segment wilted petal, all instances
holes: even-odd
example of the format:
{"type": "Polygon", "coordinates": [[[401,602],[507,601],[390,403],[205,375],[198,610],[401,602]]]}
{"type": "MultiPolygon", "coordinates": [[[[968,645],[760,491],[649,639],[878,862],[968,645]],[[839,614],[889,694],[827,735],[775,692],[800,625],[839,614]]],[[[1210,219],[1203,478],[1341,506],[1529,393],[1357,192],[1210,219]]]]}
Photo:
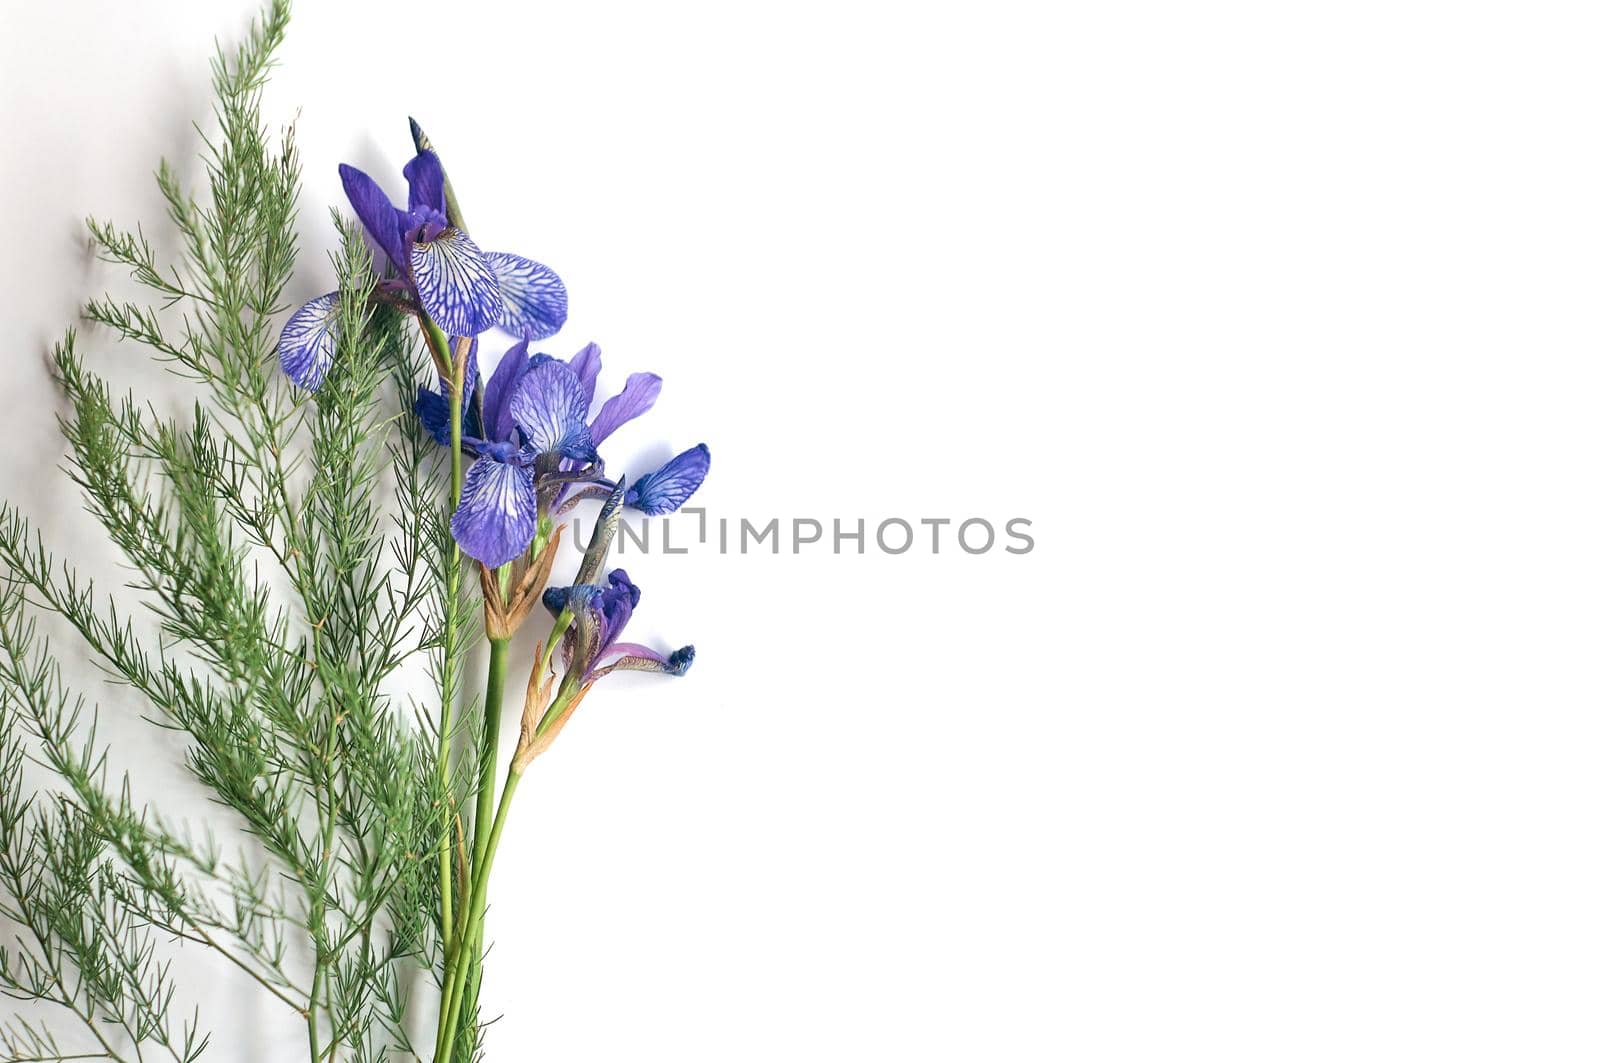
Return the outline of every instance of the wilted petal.
{"type": "Polygon", "coordinates": [[[610,661],[594,672],[594,679],[615,670],[624,670],[662,673],[675,676],[682,676],[694,662],[695,650],[693,645],[684,646],[668,655],[664,655],[646,646],[630,643],[613,643],[602,656],[610,661]]]}
{"type": "Polygon", "coordinates": [[[654,373],[636,373],[629,376],[622,391],[605,402],[590,427],[591,440],[597,446],[623,424],[642,415],[652,407],[659,395],[663,379],[654,373]]]}
{"type": "Polygon", "coordinates": [[[631,656],[653,661],[664,665],[668,658],[654,649],[641,644],[621,642],[615,642],[609,647],[605,656],[610,657],[631,656]]]}
{"type": "Polygon", "coordinates": [[[537,526],[537,500],[532,470],[484,457],[474,462],[464,480],[460,503],[451,520],[451,532],[464,552],[490,567],[498,567],[520,556],[532,542],[537,526]]]}
{"type": "Polygon", "coordinates": [[[617,639],[626,626],[633,610],[638,604],[641,594],[640,589],[632,583],[624,570],[616,569],[609,574],[608,585],[600,595],[600,634],[599,643],[590,663],[592,667],[617,639]]]}
{"type": "Polygon", "coordinates": [[[603,592],[599,586],[579,584],[567,589],[564,606],[572,614],[572,622],[564,638],[570,666],[582,673],[587,670],[599,650],[603,621],[601,609],[603,592]]]}
{"type": "Polygon", "coordinates": [[[489,252],[486,256],[499,281],[505,305],[500,326],[515,335],[535,341],[554,335],[565,323],[568,312],[568,295],[563,282],[552,269],[534,261],[506,252],[489,252]]]}
{"type": "Polygon", "coordinates": [[[554,516],[558,518],[564,517],[584,501],[609,498],[613,491],[605,487],[591,487],[576,491],[569,496],[564,495],[558,496],[561,500],[554,510],[554,516]]]}
{"type": "Polygon", "coordinates": [[[671,459],[656,472],[641,477],[628,492],[627,504],[650,515],[659,515],[672,512],[680,508],[701,484],[709,472],[709,450],[705,444],[701,444],[671,459]]]}
{"type": "Polygon", "coordinates": [[[319,387],[333,359],[337,340],[337,290],[315,298],[296,311],[284,325],[278,344],[278,354],[282,370],[296,386],[314,391],[319,387]]]}
{"type": "Polygon", "coordinates": [[[364,172],[352,166],[340,164],[339,171],[346,195],[361,222],[373,239],[399,270],[404,269],[406,261],[400,221],[401,216],[378,184],[364,172]]]}
{"type": "Polygon", "coordinates": [[[443,331],[452,336],[476,336],[498,323],[502,310],[502,297],[496,276],[481,252],[466,234],[456,229],[446,229],[434,240],[413,242],[410,254],[411,275],[423,309],[443,331]]]}
{"type": "Polygon", "coordinates": [[[597,344],[591,342],[579,351],[570,361],[570,365],[579,378],[584,390],[586,404],[592,406],[597,378],[601,368],[601,350],[597,344]]]}
{"type": "Polygon", "coordinates": [[[424,206],[442,215],[446,213],[446,203],[444,191],[444,176],[442,166],[436,154],[431,149],[420,152],[404,166],[403,173],[409,184],[409,206],[412,211],[424,206]]]}
{"type": "Polygon", "coordinates": [[[557,453],[577,461],[593,461],[598,458],[585,422],[586,404],[578,377],[567,364],[544,354],[535,356],[517,384],[510,400],[511,419],[526,435],[528,443],[540,454],[557,453]]]}
{"type": "Polygon", "coordinates": [[[509,441],[513,424],[510,413],[510,400],[518,382],[531,364],[527,341],[521,341],[507,350],[491,376],[483,394],[483,411],[484,423],[490,438],[499,441],[509,441]]]}

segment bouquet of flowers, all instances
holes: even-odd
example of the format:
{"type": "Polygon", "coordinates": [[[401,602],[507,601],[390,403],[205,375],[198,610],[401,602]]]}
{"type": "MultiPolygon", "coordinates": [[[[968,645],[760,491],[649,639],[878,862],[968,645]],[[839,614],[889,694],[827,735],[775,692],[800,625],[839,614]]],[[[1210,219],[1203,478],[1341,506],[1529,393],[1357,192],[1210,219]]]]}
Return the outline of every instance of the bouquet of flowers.
{"type": "Polygon", "coordinates": [[[520,779],[606,675],[627,669],[680,677],[694,661],[694,647],[658,648],[624,640],[641,588],[606,559],[625,508],[660,515],[681,507],[709,472],[704,444],[633,477],[607,468],[599,448],[657,401],[662,378],[634,372],[615,395],[596,402],[602,351],[591,342],[566,359],[531,350],[563,328],[569,294],[555,270],[518,254],[480,249],[492,229],[469,229],[439,154],[415,121],[402,201],[360,169],[339,167],[354,222],[336,214],[335,288],[285,316],[300,176],[292,131],[274,139],[262,125],[260,91],[289,14],[277,0],[237,51],[214,62],[217,129],[206,141],[204,190],[192,193],[164,163],[157,177],[184,252],[164,266],[141,230],[90,220],[97,248],[151,294],[148,302],[94,299],[85,316],[152,354],[197,391],[185,416],[163,416],[135,394],[119,395],[84,363],[71,331],[52,356],[70,410],[62,419],[72,480],[134,574],[132,607],[55,556],[21,512],[0,509],[0,911],[15,931],[0,953],[0,989],[38,1004],[0,1029],[8,1059],[200,1057],[213,1035],[177,1012],[168,949],[185,942],[211,949],[304,1024],[310,1062],[404,1057],[464,1062],[480,1056],[490,876],[520,779]],[[140,698],[145,717],[183,742],[183,766],[233,814],[252,843],[236,855],[138,794],[141,780],[113,778],[88,696],[67,682],[36,614],[55,614],[109,675],[140,698]],[[597,507],[574,574],[557,573],[568,519],[586,503],[597,507]],[[536,614],[550,626],[529,660],[513,660],[511,637],[536,614]],[[523,694],[514,751],[500,756],[506,685],[523,694]],[[479,366],[479,338],[498,330],[516,341],[484,378],[479,366]],[[480,651],[488,658],[481,699],[464,690],[469,662],[480,651]],[[52,1008],[81,1028],[86,1047],[63,1043],[52,1008]],[[427,662],[425,694],[403,674],[412,660],[427,662]]]}

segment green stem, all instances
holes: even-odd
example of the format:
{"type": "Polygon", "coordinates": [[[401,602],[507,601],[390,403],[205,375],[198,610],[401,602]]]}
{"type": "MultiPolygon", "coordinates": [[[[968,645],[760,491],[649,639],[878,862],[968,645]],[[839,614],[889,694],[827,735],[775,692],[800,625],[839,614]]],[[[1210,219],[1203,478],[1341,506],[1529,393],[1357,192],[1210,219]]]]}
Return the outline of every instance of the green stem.
{"type": "Polygon", "coordinates": [[[462,396],[464,387],[465,364],[453,367],[451,386],[450,407],[452,448],[451,446],[452,498],[453,504],[459,504],[463,480],[463,472],[461,442],[463,413],[462,408],[462,396]]]}
{"type": "MultiPolygon", "coordinates": [[[[490,874],[521,773],[513,769],[508,772],[492,827],[481,859],[476,864],[471,886],[469,916],[461,937],[459,961],[449,973],[441,1005],[440,1020],[435,1056],[436,1063],[450,1063],[454,1053],[454,1043],[464,1014],[468,987],[479,966],[484,930],[484,918],[490,874]]],[[[546,715],[547,720],[559,715],[576,691],[575,685],[564,684],[546,715]]]]}
{"type": "MultiPolygon", "coordinates": [[[[476,903],[477,883],[486,880],[491,848],[503,826],[501,815],[495,814],[493,785],[498,758],[499,731],[502,712],[503,693],[510,639],[491,639],[484,706],[484,724],[476,809],[473,826],[472,881],[474,888],[473,903],[476,903]]],[[[466,984],[480,967],[481,917],[469,910],[469,920],[458,943],[455,962],[448,975],[444,1014],[455,1013],[450,1025],[458,1025],[466,984]]],[[[447,1052],[450,1041],[445,1039],[440,1046],[440,1053],[447,1052]]],[[[503,793],[501,811],[506,807],[503,793]]]]}
{"type": "MultiPolygon", "coordinates": [[[[496,852],[508,817],[509,809],[521,775],[513,771],[508,773],[491,829],[487,834],[483,857],[472,884],[469,919],[462,938],[464,960],[469,946],[474,957],[481,944],[489,878],[496,852]]],[[[473,963],[461,962],[456,965],[447,986],[435,1059],[443,1063],[449,1063],[453,1055],[455,1041],[461,1020],[467,980],[473,963]]]]}
{"type": "MultiPolygon", "coordinates": [[[[542,677],[548,674],[548,670],[555,646],[559,643],[566,630],[572,622],[573,616],[569,609],[564,608],[553,624],[551,632],[545,644],[543,654],[537,665],[538,670],[537,674],[542,677]]],[[[549,715],[548,710],[540,722],[549,715]]]]}
{"type": "Polygon", "coordinates": [[[494,796],[493,787],[497,764],[499,730],[509,644],[509,639],[491,639],[490,644],[487,684],[485,695],[483,744],[480,753],[480,772],[474,830],[473,870],[475,880],[483,863],[490,838],[494,796]]]}
{"type": "Polygon", "coordinates": [[[306,1015],[308,1030],[309,1058],[313,1063],[320,1058],[320,1052],[318,1032],[318,1007],[317,996],[323,975],[323,971],[319,963],[315,971],[306,1015]]]}
{"type": "MultiPolygon", "coordinates": [[[[452,793],[450,785],[450,743],[455,687],[455,667],[458,601],[460,585],[461,553],[458,545],[452,544],[446,570],[446,599],[443,621],[442,701],[439,728],[437,758],[440,792],[447,804],[439,857],[439,880],[442,942],[444,947],[447,973],[452,960],[454,940],[452,832],[453,820],[448,804],[452,793]]],[[[462,386],[453,378],[449,396],[452,476],[451,500],[452,510],[459,502],[462,486],[461,440],[462,430],[462,386]]],[[[438,327],[424,319],[424,329],[436,350],[448,351],[448,345],[438,327]]]]}

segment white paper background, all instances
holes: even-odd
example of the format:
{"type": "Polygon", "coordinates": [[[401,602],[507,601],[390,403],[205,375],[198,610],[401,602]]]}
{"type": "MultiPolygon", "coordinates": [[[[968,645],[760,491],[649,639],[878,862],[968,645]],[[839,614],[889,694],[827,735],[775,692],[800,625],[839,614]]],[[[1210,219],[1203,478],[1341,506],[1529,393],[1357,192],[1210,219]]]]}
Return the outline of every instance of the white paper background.
{"type": "MultiPolygon", "coordinates": [[[[321,292],[340,160],[398,177],[413,113],[439,143],[481,241],[551,262],[573,289],[573,314],[551,353],[602,343],[609,390],[635,369],[667,377],[659,408],[625,437],[636,467],[704,438],[716,460],[699,502],[731,519],[1031,518],[1033,553],[792,554],[637,558],[628,567],[646,589],[637,636],[701,649],[688,679],[602,687],[523,788],[495,879],[489,1059],[750,1061],[1592,1060],[1600,1049],[1600,862],[1596,858],[1596,334],[1600,233],[1593,20],[1579,4],[717,4],[303,4],[268,99],[276,120],[298,113],[306,176],[298,297],[321,292]]],[[[43,353],[82,301],[114,281],[83,249],[81,216],[156,221],[155,160],[193,156],[212,35],[236,41],[252,3],[6,3],[0,62],[8,451],[0,488],[84,566],[115,584],[117,564],[52,468],[63,456],[43,353]]],[[[246,982],[189,950],[181,997],[202,1006],[221,1062],[296,1059],[304,1034],[246,982]]],[[[137,706],[71,657],[73,677],[104,704],[118,766],[199,818],[219,819],[193,788],[171,787],[177,746],[131,719],[137,706]]],[[[89,363],[126,381],[135,352],[87,331],[89,363]]]]}

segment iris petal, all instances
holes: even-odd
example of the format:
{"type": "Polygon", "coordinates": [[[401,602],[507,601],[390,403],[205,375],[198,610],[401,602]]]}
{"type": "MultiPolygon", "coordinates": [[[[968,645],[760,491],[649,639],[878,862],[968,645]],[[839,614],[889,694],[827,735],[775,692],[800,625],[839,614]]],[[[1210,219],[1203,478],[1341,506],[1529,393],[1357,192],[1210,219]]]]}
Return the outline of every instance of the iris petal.
{"type": "Polygon", "coordinates": [[[400,223],[400,214],[378,184],[364,172],[352,166],[340,164],[339,171],[345,192],[356,214],[374,241],[399,269],[403,269],[406,261],[400,223]]]}
{"type": "Polygon", "coordinates": [[[437,239],[413,243],[410,254],[411,273],[422,307],[438,326],[451,336],[476,336],[498,323],[502,310],[502,296],[496,276],[481,252],[466,234],[456,229],[446,229],[437,239]]]}
{"type": "Polygon", "coordinates": [[[426,207],[442,215],[446,214],[446,201],[444,191],[444,176],[442,166],[436,154],[431,149],[420,152],[404,166],[403,173],[409,184],[409,207],[413,212],[420,207],[426,207]]]}
{"type": "Polygon", "coordinates": [[[630,375],[621,392],[607,400],[590,426],[591,437],[596,447],[623,424],[642,415],[652,407],[659,395],[663,379],[654,373],[636,373],[630,375]]]}
{"type": "Polygon", "coordinates": [[[448,400],[442,394],[419,386],[414,407],[414,411],[423,427],[439,445],[449,447],[451,438],[448,400]]]}
{"type": "Polygon", "coordinates": [[[568,313],[568,293],[559,276],[547,266],[513,254],[502,252],[488,252],[486,256],[499,281],[505,306],[500,326],[507,331],[526,339],[536,341],[554,335],[565,323],[568,313]]]}
{"type": "Polygon", "coordinates": [[[609,572],[605,586],[582,582],[566,587],[551,587],[544,592],[543,603],[553,616],[569,609],[572,621],[563,640],[564,655],[569,668],[576,669],[587,684],[615,670],[629,670],[681,675],[688,670],[695,657],[695,648],[689,644],[667,655],[641,644],[618,641],[640,599],[640,590],[621,568],[609,572]]]}
{"type": "Polygon", "coordinates": [[[676,456],[656,471],[640,478],[627,493],[627,504],[650,515],[661,515],[679,509],[703,482],[709,471],[709,451],[705,444],[701,444],[676,456]]]}
{"type": "Polygon", "coordinates": [[[622,570],[615,570],[611,575],[611,585],[604,590],[600,597],[600,629],[598,643],[590,660],[591,668],[618,638],[631,618],[631,614],[639,600],[639,589],[630,583],[622,570]]]}
{"type": "Polygon", "coordinates": [[[591,342],[579,351],[570,361],[570,365],[579,378],[584,390],[586,405],[592,405],[597,377],[601,367],[601,350],[597,344],[591,342]]]}
{"type": "Polygon", "coordinates": [[[585,673],[596,657],[599,648],[603,624],[602,603],[603,593],[601,587],[580,583],[569,588],[564,605],[571,613],[573,620],[564,640],[570,666],[585,673]]]}
{"type": "Polygon", "coordinates": [[[488,567],[498,567],[521,555],[532,541],[537,527],[537,499],[533,474],[530,469],[486,458],[479,458],[470,468],[463,484],[461,499],[451,521],[451,531],[463,551],[488,567]]]}
{"type": "Polygon", "coordinates": [[[278,354],[282,370],[295,385],[313,391],[319,387],[333,359],[338,336],[337,321],[337,290],[311,300],[294,313],[285,323],[278,342],[278,354]]]}
{"type": "Polygon", "coordinates": [[[682,676],[694,662],[695,650],[693,645],[684,646],[668,655],[664,655],[648,647],[631,643],[613,643],[603,656],[612,658],[611,662],[596,670],[595,679],[614,670],[657,672],[675,676],[682,676]]]}
{"type": "Polygon", "coordinates": [[[535,356],[517,384],[510,400],[511,419],[525,434],[528,442],[538,454],[556,453],[577,461],[594,461],[598,458],[584,418],[587,406],[578,377],[567,364],[544,354],[535,356]]]}
{"type": "Polygon", "coordinates": [[[510,440],[513,423],[510,414],[510,400],[518,382],[531,364],[527,341],[521,341],[507,350],[491,376],[483,394],[483,407],[484,423],[490,437],[498,441],[510,440]]]}
{"type": "Polygon", "coordinates": [[[604,487],[591,487],[575,491],[568,497],[564,492],[558,496],[558,502],[554,508],[554,515],[558,517],[564,517],[584,501],[608,499],[612,492],[604,487]]]}
{"type": "Polygon", "coordinates": [[[628,656],[640,658],[653,661],[661,665],[665,665],[667,657],[655,650],[641,644],[621,642],[615,642],[608,648],[607,655],[628,656]]]}
{"type": "MultiPolygon", "coordinates": [[[[441,445],[448,446],[450,442],[449,404],[450,382],[441,378],[438,392],[419,385],[413,409],[425,429],[441,445]]],[[[468,441],[468,449],[475,449],[476,442],[483,442],[484,435],[478,407],[473,400],[480,387],[476,355],[476,338],[468,354],[465,378],[461,428],[463,441],[468,441]]]]}

